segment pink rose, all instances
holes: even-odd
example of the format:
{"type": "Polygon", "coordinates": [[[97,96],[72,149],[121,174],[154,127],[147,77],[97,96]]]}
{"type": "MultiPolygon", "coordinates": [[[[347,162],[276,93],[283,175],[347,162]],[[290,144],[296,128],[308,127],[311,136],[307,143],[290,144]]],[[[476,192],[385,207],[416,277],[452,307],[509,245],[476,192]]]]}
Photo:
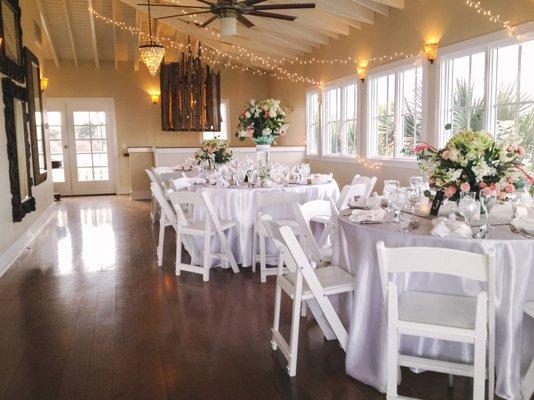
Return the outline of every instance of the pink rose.
{"type": "Polygon", "coordinates": [[[494,191],[493,189],[489,187],[486,187],[482,189],[482,192],[487,196],[491,196],[494,191]]]}
{"type": "Polygon", "coordinates": [[[449,158],[449,150],[445,150],[442,154],[441,156],[444,160],[448,160],[449,158]]]}
{"type": "Polygon", "coordinates": [[[487,184],[485,182],[481,182],[479,185],[480,189],[483,189],[487,187],[487,184]]]}
{"type": "Polygon", "coordinates": [[[445,193],[444,192],[445,197],[449,198],[451,197],[457,192],[457,188],[454,186],[450,186],[446,188],[445,193]]]}
{"type": "Polygon", "coordinates": [[[524,148],[525,147],[520,146],[517,148],[517,152],[520,157],[523,157],[524,156],[526,152],[524,148]]]}
{"type": "Polygon", "coordinates": [[[502,191],[498,193],[498,196],[499,200],[505,200],[507,196],[507,193],[504,191],[502,191]]]}
{"type": "Polygon", "coordinates": [[[417,153],[417,152],[421,152],[426,150],[430,148],[430,146],[426,144],[422,144],[417,146],[412,150],[417,153]]]}
{"type": "Polygon", "coordinates": [[[463,192],[469,192],[471,187],[470,188],[470,184],[467,182],[465,182],[460,185],[460,190],[463,192]]]}
{"type": "Polygon", "coordinates": [[[517,148],[515,145],[510,145],[507,149],[508,152],[515,152],[517,148]]]}
{"type": "Polygon", "coordinates": [[[510,184],[512,184],[514,182],[514,178],[510,176],[510,177],[507,178],[507,182],[510,184]]]}
{"type": "Polygon", "coordinates": [[[507,184],[505,187],[505,191],[508,193],[512,193],[515,192],[515,188],[513,184],[507,184]]]}

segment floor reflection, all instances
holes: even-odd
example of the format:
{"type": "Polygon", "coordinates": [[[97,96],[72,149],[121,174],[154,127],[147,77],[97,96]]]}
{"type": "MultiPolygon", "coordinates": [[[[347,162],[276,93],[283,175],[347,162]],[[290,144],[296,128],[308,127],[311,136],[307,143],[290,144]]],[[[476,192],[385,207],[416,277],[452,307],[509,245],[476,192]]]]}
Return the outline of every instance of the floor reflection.
{"type": "Polygon", "coordinates": [[[59,273],[62,275],[71,274],[76,270],[82,272],[93,272],[107,270],[115,270],[117,262],[117,255],[116,236],[113,227],[113,216],[111,207],[105,207],[101,208],[79,208],[79,213],[80,227],[79,242],[73,242],[74,233],[71,230],[68,223],[69,217],[65,210],[58,211],[57,238],[57,257],[59,273]],[[81,260],[77,263],[73,254],[79,255],[75,257],[81,260]]]}

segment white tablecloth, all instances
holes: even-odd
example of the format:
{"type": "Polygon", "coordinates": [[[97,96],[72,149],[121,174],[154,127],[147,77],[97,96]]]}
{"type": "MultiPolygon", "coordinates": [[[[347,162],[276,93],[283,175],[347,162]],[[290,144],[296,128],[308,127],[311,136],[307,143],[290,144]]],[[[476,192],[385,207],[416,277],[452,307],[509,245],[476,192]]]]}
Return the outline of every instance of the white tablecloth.
{"type": "MultiPolygon", "coordinates": [[[[308,201],[332,198],[336,202],[340,193],[338,185],[335,181],[329,183],[312,185],[294,185],[278,188],[232,188],[198,187],[197,190],[207,191],[220,220],[228,220],[236,222],[237,226],[230,229],[227,235],[233,253],[237,263],[247,268],[252,265],[252,254],[253,232],[254,223],[257,213],[255,201],[256,193],[268,191],[273,192],[279,191],[292,192],[306,192],[308,201]]],[[[285,206],[277,206],[270,209],[268,208],[262,211],[276,218],[292,217],[289,205],[285,206]]],[[[220,253],[220,243],[216,237],[212,242],[212,252],[220,253]]],[[[204,219],[204,214],[200,211],[195,209],[194,220],[204,219]]],[[[274,247],[268,242],[267,252],[274,253],[274,247]]],[[[193,262],[200,263],[200,259],[194,257],[193,262]]],[[[202,249],[202,241],[198,240],[198,246],[202,249]]]]}
{"type": "MultiPolygon", "coordinates": [[[[431,225],[429,220],[423,219],[420,227],[411,233],[400,233],[398,224],[387,224],[362,226],[352,223],[345,217],[340,217],[341,239],[334,258],[356,275],[357,285],[353,303],[349,310],[350,316],[350,325],[346,364],[347,374],[382,391],[386,389],[386,333],[387,327],[380,282],[380,276],[376,252],[376,243],[382,239],[387,247],[422,246],[451,248],[480,253],[490,248],[496,249],[497,264],[496,269],[496,394],[508,399],[520,399],[520,375],[521,365],[525,368],[533,355],[534,341],[534,330],[523,328],[523,306],[525,301],[534,299],[534,241],[512,233],[507,226],[499,227],[489,233],[488,238],[483,240],[452,238],[439,238],[430,235],[431,225]]],[[[480,283],[438,274],[396,274],[395,280],[400,290],[405,289],[430,291],[435,290],[446,293],[473,296],[481,290],[480,283]]],[[[433,357],[454,361],[472,362],[474,348],[470,345],[404,336],[400,343],[401,352],[405,354],[433,357]]]]}

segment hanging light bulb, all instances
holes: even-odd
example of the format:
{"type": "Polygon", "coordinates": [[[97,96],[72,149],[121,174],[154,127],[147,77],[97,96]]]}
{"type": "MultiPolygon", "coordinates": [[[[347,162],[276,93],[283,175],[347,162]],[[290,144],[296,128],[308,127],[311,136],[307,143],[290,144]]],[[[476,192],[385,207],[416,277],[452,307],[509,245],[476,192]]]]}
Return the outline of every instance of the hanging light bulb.
{"type": "Polygon", "coordinates": [[[139,52],[141,60],[144,62],[152,76],[155,76],[163,59],[165,53],[165,49],[163,46],[159,45],[153,40],[152,33],[150,0],[148,0],[149,36],[149,40],[146,44],[139,47],[139,52]]]}

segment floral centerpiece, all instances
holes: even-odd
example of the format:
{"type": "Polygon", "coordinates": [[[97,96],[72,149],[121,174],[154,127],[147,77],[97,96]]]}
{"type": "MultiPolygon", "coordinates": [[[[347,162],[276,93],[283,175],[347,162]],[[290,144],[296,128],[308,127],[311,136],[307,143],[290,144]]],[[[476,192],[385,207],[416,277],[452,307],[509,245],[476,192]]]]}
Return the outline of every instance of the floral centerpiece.
{"type": "Polygon", "coordinates": [[[418,145],[414,150],[418,160],[421,171],[429,177],[430,186],[442,192],[446,198],[456,200],[461,192],[495,191],[499,199],[504,200],[511,193],[524,186],[525,179],[534,185],[534,177],[528,174],[523,163],[525,149],[507,141],[495,141],[491,135],[485,132],[461,131],[451,137],[444,148],[439,150],[427,144],[418,145]]]}
{"type": "Polygon", "coordinates": [[[268,99],[258,102],[253,99],[248,102],[246,110],[240,115],[238,127],[239,131],[235,134],[242,142],[248,138],[253,140],[256,145],[270,145],[280,136],[285,135],[289,126],[285,119],[286,115],[284,110],[280,105],[280,100],[268,99]]]}
{"type": "Polygon", "coordinates": [[[199,150],[194,153],[194,158],[199,165],[203,161],[208,163],[210,166],[217,165],[225,164],[232,160],[233,156],[233,152],[228,148],[228,144],[227,142],[217,138],[203,141],[199,150]]]}

